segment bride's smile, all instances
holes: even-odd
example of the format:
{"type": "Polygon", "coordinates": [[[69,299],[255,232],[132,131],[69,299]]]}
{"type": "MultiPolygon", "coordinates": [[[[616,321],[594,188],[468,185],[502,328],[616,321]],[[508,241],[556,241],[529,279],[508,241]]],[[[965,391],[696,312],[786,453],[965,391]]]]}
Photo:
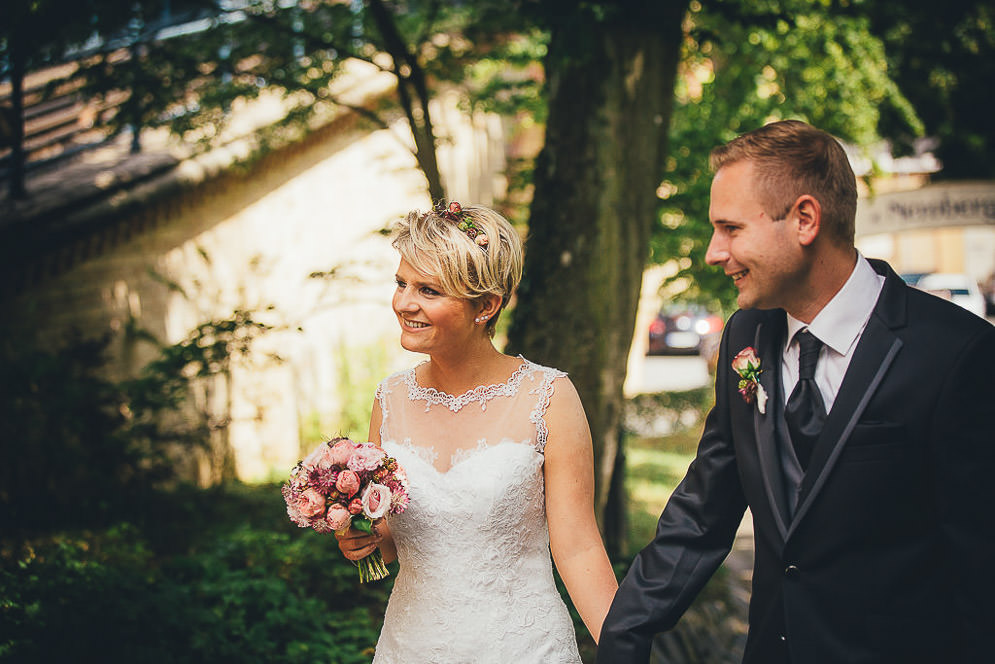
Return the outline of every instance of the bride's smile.
{"type": "Polygon", "coordinates": [[[402,258],[396,274],[396,289],[392,301],[392,305],[401,329],[401,346],[409,351],[430,354],[441,349],[459,347],[468,342],[475,328],[474,318],[475,312],[473,303],[465,299],[445,295],[438,280],[417,270],[402,258]]]}

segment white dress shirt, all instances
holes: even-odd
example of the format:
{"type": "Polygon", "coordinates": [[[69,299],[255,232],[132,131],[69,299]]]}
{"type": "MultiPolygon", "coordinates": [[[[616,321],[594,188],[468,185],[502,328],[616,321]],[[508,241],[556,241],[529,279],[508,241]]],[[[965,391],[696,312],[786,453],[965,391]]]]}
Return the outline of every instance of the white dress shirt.
{"type": "Polygon", "coordinates": [[[886,279],[875,272],[866,259],[858,253],[856,264],[850,276],[843,286],[808,325],[787,314],[787,341],[782,353],[782,365],[783,397],[786,402],[798,380],[799,364],[799,346],[795,339],[796,332],[807,329],[824,344],[820,352],[815,374],[815,381],[823,398],[826,412],[830,411],[861,335],[870,317],[886,279]]]}

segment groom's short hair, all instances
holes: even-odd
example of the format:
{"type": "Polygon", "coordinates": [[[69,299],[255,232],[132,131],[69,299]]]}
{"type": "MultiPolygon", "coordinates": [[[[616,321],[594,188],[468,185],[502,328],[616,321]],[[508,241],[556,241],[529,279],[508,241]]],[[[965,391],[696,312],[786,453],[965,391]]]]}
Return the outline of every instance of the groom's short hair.
{"type": "Polygon", "coordinates": [[[739,136],[726,144],[714,149],[711,154],[711,165],[714,172],[731,163],[742,161],[750,161],[755,168],[757,192],[768,216],[780,220],[786,216],[799,196],[807,194],[816,198],[821,206],[823,227],[834,241],[852,246],[854,241],[857,194],[855,177],[843,147],[834,137],[801,121],[787,120],[771,123],[739,136]]]}

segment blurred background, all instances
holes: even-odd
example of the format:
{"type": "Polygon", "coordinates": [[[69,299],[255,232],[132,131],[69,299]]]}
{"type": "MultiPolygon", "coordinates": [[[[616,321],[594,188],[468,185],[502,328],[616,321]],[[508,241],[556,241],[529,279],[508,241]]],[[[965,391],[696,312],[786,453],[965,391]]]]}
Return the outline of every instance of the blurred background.
{"type": "MultiPolygon", "coordinates": [[[[891,3],[875,0],[688,0],[665,3],[551,0],[376,1],[220,0],[8,0],[0,11],[0,366],[2,467],[0,471],[0,661],[88,660],[369,662],[390,583],[361,588],[331,541],[288,524],[278,489],[298,459],[331,435],[366,439],[373,392],[380,379],[421,360],[399,348],[390,302],[397,259],[386,236],[393,221],[440,198],[492,205],[520,228],[528,253],[524,283],[498,331],[501,348],[568,371],[584,400],[594,433],[600,525],[619,574],[652,534],[656,517],[692,457],[710,392],[717,340],[736,299],[730,280],[703,263],[708,237],[708,151],[738,134],[777,119],[802,118],[841,139],[860,182],[856,244],[866,256],[886,259],[908,282],[995,321],[995,168],[990,107],[995,70],[995,10],[981,0],[891,3]]],[[[732,556],[678,629],[659,639],[655,656],[670,662],[738,662],[744,638],[752,545],[748,517],[732,556]]],[[[590,661],[594,645],[578,620],[582,654],[590,661]]]]}

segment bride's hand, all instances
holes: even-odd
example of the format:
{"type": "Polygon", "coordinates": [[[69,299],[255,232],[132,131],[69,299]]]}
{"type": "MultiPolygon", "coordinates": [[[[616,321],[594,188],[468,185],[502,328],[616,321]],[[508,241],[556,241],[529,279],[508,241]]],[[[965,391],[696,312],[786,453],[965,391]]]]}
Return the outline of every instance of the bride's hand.
{"type": "Polygon", "coordinates": [[[387,526],[378,520],[374,523],[373,528],[374,536],[351,527],[347,530],[334,533],[339,547],[345,558],[354,561],[359,560],[373,553],[383,540],[381,532],[387,526]]]}

